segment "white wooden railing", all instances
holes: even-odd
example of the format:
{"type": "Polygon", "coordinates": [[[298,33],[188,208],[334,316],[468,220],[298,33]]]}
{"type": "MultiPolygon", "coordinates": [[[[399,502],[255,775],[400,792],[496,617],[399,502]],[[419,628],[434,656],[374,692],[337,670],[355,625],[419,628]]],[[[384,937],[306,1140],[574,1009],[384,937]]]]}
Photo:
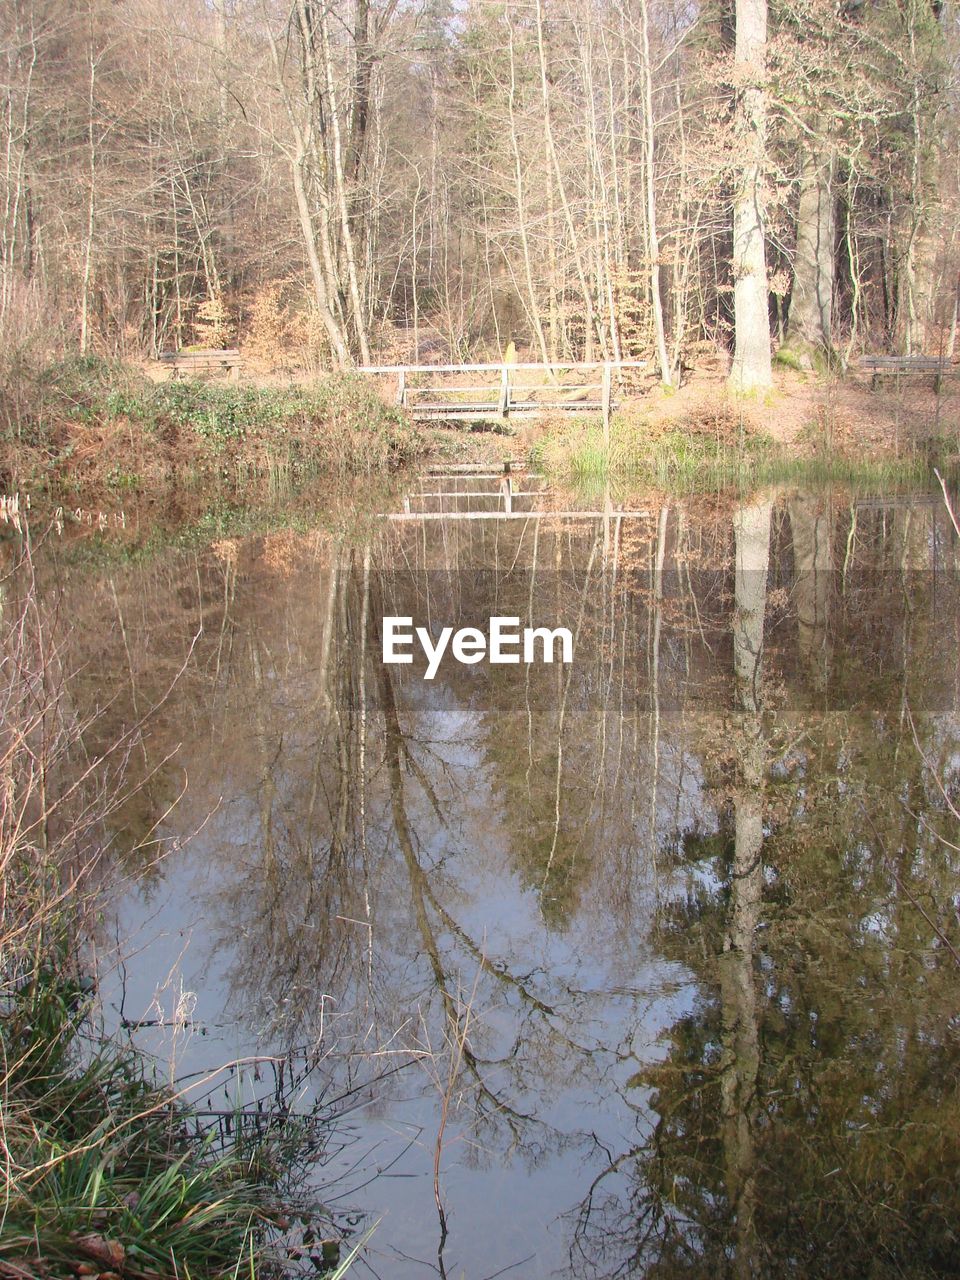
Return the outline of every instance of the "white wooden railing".
{"type": "Polygon", "coordinates": [[[416,417],[450,420],[509,419],[511,415],[550,412],[600,412],[606,428],[615,403],[615,379],[622,381],[623,370],[643,371],[649,362],[632,360],[613,360],[596,362],[502,363],[413,365],[362,365],[357,372],[367,375],[395,379],[395,401],[416,417]],[[599,374],[599,381],[569,382],[570,376],[599,374]],[[417,385],[419,377],[434,374],[432,385],[417,385]],[[471,384],[463,381],[469,375],[480,375],[486,379],[475,378],[471,384]]]}

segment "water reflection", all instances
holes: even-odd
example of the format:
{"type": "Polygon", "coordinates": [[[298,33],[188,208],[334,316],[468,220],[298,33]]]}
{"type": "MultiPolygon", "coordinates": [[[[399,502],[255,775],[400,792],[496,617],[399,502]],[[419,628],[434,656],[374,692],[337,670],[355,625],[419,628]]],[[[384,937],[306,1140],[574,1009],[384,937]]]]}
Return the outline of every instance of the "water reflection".
{"type": "Polygon", "coordinates": [[[877,503],[829,494],[776,493],[753,499],[597,501],[579,515],[569,499],[511,486],[511,519],[473,518],[504,509],[502,494],[460,501],[471,519],[418,520],[416,495],[401,518],[340,535],[283,533],[232,541],[65,585],[79,618],[76,657],[90,659],[74,690],[78,708],[108,702],[113,724],[135,718],[184,669],[140,744],[147,787],[119,819],[129,841],[150,828],[186,783],[183,800],[159,825],[165,860],[119,904],[116,931],[129,958],[104,994],[133,1023],[158,1010],[176,1024],[176,1001],[193,992],[192,1016],[148,1042],[180,1072],[253,1051],[310,1056],[293,1106],[323,1094],[350,1098],[339,1127],[353,1138],[317,1168],[328,1202],[384,1214],[369,1261],[379,1275],[489,1275],[513,1265],[522,1276],[948,1275],[957,1269],[957,821],[949,806],[958,778],[956,541],[934,501],[877,503]],[[391,613],[430,627],[481,625],[494,613],[572,630],[576,655],[571,666],[442,666],[436,680],[380,663],[380,619],[391,613]]]}

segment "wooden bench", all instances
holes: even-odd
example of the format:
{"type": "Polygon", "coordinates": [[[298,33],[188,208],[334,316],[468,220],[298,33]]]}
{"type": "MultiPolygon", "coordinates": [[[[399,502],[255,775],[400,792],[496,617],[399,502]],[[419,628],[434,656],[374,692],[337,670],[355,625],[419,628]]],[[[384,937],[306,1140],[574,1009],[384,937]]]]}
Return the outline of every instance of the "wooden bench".
{"type": "Polygon", "coordinates": [[[859,359],[859,368],[872,373],[871,388],[876,391],[881,377],[891,375],[895,376],[930,373],[934,375],[934,388],[939,392],[943,375],[951,371],[950,361],[944,357],[920,355],[903,356],[889,355],[865,355],[859,359]]]}
{"type": "Polygon", "coordinates": [[[242,359],[237,349],[205,350],[166,352],[160,354],[159,358],[162,363],[170,368],[173,379],[206,373],[227,371],[232,381],[239,381],[242,359]]]}

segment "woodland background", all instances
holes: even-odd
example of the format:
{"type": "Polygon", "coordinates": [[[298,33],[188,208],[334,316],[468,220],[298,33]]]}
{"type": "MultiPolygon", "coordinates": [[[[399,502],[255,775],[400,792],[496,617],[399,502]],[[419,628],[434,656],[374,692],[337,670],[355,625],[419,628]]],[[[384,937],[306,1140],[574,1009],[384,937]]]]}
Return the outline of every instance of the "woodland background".
{"type": "Polygon", "coordinates": [[[534,360],[652,357],[668,383],[706,342],[737,351],[745,386],[768,381],[771,349],[807,364],[817,351],[848,357],[855,350],[954,352],[959,264],[958,12],[925,0],[640,0],[463,0],[282,0],[8,0],[0,12],[0,358],[10,361],[53,347],[138,358],[185,345],[233,345],[268,363],[312,370],[376,359],[475,359],[516,346],[534,360]]]}

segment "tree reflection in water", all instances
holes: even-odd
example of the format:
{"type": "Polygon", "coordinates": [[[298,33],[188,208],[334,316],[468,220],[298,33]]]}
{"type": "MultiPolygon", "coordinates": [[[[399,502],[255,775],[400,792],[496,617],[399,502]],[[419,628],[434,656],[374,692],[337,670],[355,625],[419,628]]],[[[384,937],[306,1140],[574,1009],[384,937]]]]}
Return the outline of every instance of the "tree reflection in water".
{"type": "Polygon", "coordinates": [[[956,813],[909,740],[904,708],[926,707],[924,754],[957,785],[955,661],[928,666],[933,633],[944,623],[956,635],[956,599],[937,574],[938,538],[921,510],[884,512],[879,530],[850,522],[843,532],[883,551],[859,584],[838,573],[825,548],[835,531],[814,498],[791,499],[795,655],[783,643],[789,608],[766,626],[782,674],[788,657],[808,680],[799,690],[762,677],[772,504],[743,505],[734,514],[735,580],[729,804],[716,834],[685,841],[680,855],[690,874],[684,899],[660,905],[658,931],[665,952],[691,966],[700,976],[701,1000],[669,1031],[667,1059],[633,1076],[642,1137],[596,1177],[575,1218],[574,1268],[581,1274],[672,1276],[928,1276],[957,1274],[960,1153],[956,979],[957,896],[956,813]],[[876,665],[862,703],[849,670],[832,683],[832,656],[839,652],[876,665]],[[897,849],[897,867],[888,864],[884,849],[897,849]]]}
{"type": "MultiPolygon", "coordinates": [[[[406,1182],[367,1178],[399,1152],[373,1157],[346,1186],[360,1208],[406,1214],[378,1234],[390,1276],[422,1275],[424,1265],[480,1277],[533,1254],[521,1275],[948,1275],[957,1270],[958,1081],[956,824],[935,777],[952,796],[958,773],[955,541],[936,507],[787,492],[750,500],[650,501],[649,517],[588,519],[359,526],[356,536],[282,533],[228,542],[65,586],[78,616],[100,615],[74,638],[78,658],[97,656],[74,690],[79,713],[108,690],[115,720],[131,717],[176,667],[202,624],[189,669],[142,744],[152,812],[125,811],[117,842],[143,831],[187,778],[186,797],[161,828],[162,841],[191,839],[136,901],[180,895],[171,917],[192,937],[199,1015],[234,1045],[282,1054],[306,1046],[317,1064],[301,1095],[356,1090],[355,1133],[375,1151],[385,1132],[403,1133],[406,1182]],[[435,682],[380,662],[379,620],[389,612],[436,628],[482,624],[495,612],[575,632],[572,666],[443,666],[435,682]]],[[[217,1039],[185,1049],[186,1068],[217,1039]]]]}

